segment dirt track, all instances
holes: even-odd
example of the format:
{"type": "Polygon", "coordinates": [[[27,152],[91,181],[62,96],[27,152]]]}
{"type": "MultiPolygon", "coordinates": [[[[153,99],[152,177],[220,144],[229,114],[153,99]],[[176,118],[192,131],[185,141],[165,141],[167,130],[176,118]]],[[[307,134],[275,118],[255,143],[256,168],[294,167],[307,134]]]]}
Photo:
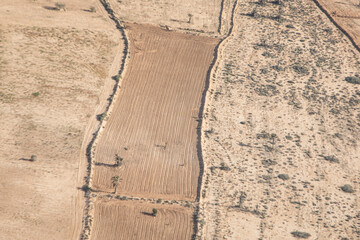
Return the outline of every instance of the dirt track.
{"type": "Polygon", "coordinates": [[[181,240],[186,239],[190,239],[193,230],[192,211],[190,208],[186,208],[174,205],[166,205],[150,204],[145,202],[123,201],[118,200],[108,201],[99,200],[95,205],[94,223],[93,236],[90,238],[96,240],[101,239],[114,240],[147,239],[176,239],[181,240]],[[156,217],[150,215],[154,207],[158,210],[156,217]]]}
{"type": "Polygon", "coordinates": [[[217,40],[210,38],[193,36],[180,33],[169,32],[147,25],[128,25],[127,30],[130,42],[130,57],[126,75],[121,84],[121,88],[113,109],[96,149],[96,155],[92,186],[96,190],[112,192],[111,177],[118,174],[122,180],[117,191],[123,195],[158,198],[192,200],[196,198],[199,172],[199,161],[197,157],[196,134],[197,120],[201,98],[204,87],[207,71],[210,65],[217,40]],[[124,159],[122,168],[112,167],[116,153],[124,159]]]}

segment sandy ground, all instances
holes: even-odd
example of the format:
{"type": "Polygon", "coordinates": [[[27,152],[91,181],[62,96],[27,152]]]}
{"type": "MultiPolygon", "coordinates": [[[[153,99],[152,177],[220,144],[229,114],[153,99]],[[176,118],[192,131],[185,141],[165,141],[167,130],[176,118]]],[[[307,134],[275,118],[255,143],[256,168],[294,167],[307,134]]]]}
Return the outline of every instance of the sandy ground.
{"type": "Polygon", "coordinates": [[[111,91],[114,81],[110,79],[112,72],[120,67],[111,64],[121,53],[120,36],[106,16],[102,15],[97,1],[65,1],[67,8],[66,13],[48,9],[54,5],[55,1],[5,1],[0,2],[0,110],[2,117],[0,121],[0,173],[2,177],[0,181],[0,239],[77,239],[80,235],[84,203],[83,194],[78,188],[82,185],[86,166],[86,159],[81,158],[80,149],[89,142],[87,139],[96,124],[95,115],[103,110],[107,98],[111,91]],[[99,9],[98,13],[85,12],[91,5],[99,9]],[[38,159],[34,162],[28,161],[31,155],[36,155],[38,159]]]}
{"type": "Polygon", "coordinates": [[[340,1],[330,0],[317,0],[323,7],[339,25],[341,27],[345,30],[360,48],[360,2],[356,0],[344,0],[340,1]]]}
{"type": "Polygon", "coordinates": [[[170,1],[166,0],[152,0],[140,1],[124,0],[120,1],[114,0],[110,0],[111,5],[121,20],[128,22],[147,23],[164,27],[167,26],[172,29],[176,29],[179,31],[187,31],[196,34],[203,34],[214,36],[222,35],[224,31],[226,32],[229,24],[226,20],[227,18],[219,25],[219,17],[221,13],[226,11],[230,6],[226,0],[223,5],[221,0],[174,0],[170,1]]]}
{"type": "Polygon", "coordinates": [[[271,3],[257,4],[251,1],[240,1],[235,14],[233,33],[219,50],[220,60],[211,82],[204,119],[202,140],[205,169],[198,222],[200,239],[293,239],[299,234],[310,239],[359,239],[359,202],[360,150],[359,146],[360,118],[359,112],[360,96],[359,85],[346,82],[345,77],[360,76],[360,55],[348,40],[310,0],[285,1],[280,5],[271,3]],[[354,192],[344,192],[341,187],[349,183],[354,192]]]}
{"type": "Polygon", "coordinates": [[[92,189],[112,192],[111,176],[119,175],[122,179],[118,192],[125,195],[144,197],[195,200],[199,173],[199,163],[196,146],[197,137],[196,128],[198,124],[197,120],[202,94],[204,88],[207,71],[212,60],[213,52],[217,40],[215,39],[171,32],[147,25],[128,25],[127,30],[130,43],[130,58],[124,79],[112,112],[96,147],[94,173],[92,179],[92,189]],[[123,159],[123,166],[119,168],[113,167],[116,153],[123,159]]]}
{"type": "MultiPolygon", "coordinates": [[[[360,239],[359,182],[360,85],[345,82],[345,77],[360,76],[360,56],[350,42],[310,0],[271,2],[238,0],[234,15],[234,29],[219,49],[217,62],[211,76],[201,136],[205,170],[202,185],[199,214],[195,227],[198,239],[293,239],[300,232],[309,239],[360,239]],[[346,193],[340,188],[348,183],[354,190],[346,193]]],[[[115,82],[110,78],[119,70],[123,47],[121,37],[99,1],[65,0],[67,12],[53,11],[56,0],[3,0],[0,6],[0,112],[3,117],[0,121],[0,239],[79,239],[84,203],[83,192],[77,189],[83,184],[87,166],[85,151],[99,124],[95,116],[104,111],[115,82]],[[37,162],[27,161],[32,154],[37,155],[37,162]],[[97,13],[88,11],[93,5],[97,13]]],[[[92,239],[164,239],[189,239],[193,232],[193,213],[196,202],[178,201],[173,199],[195,200],[199,170],[196,152],[196,134],[191,133],[197,127],[198,105],[204,81],[194,81],[204,77],[212,57],[214,44],[229,33],[234,0],[176,0],[110,1],[120,19],[129,22],[148,23],[198,35],[215,36],[218,40],[167,32],[145,25],[129,25],[129,36],[132,41],[128,83],[124,78],[112,115],[108,118],[96,152],[94,178],[92,239]],[[117,192],[137,197],[131,198],[111,194],[111,176],[116,174],[123,178],[117,192]],[[121,169],[112,167],[115,152],[125,159],[121,169]],[[146,215],[154,207],[158,209],[158,217],[146,215]],[[183,61],[171,54],[174,48],[183,61]],[[173,86],[165,79],[178,80],[173,86]],[[167,52],[156,51],[160,44],[167,52]],[[182,76],[176,75],[183,68],[182,76]],[[166,88],[162,94],[157,90],[166,88]]],[[[327,1],[319,0],[332,17],[359,44],[359,9],[355,0],[327,1]]]]}
{"type": "Polygon", "coordinates": [[[167,205],[151,204],[146,202],[134,201],[108,200],[100,200],[95,203],[94,226],[93,233],[91,239],[98,240],[96,239],[118,240],[122,239],[126,240],[131,239],[176,239],[180,240],[185,239],[190,239],[193,231],[192,209],[175,205],[167,205]],[[151,215],[153,207],[157,209],[157,213],[156,217],[151,215]]]}

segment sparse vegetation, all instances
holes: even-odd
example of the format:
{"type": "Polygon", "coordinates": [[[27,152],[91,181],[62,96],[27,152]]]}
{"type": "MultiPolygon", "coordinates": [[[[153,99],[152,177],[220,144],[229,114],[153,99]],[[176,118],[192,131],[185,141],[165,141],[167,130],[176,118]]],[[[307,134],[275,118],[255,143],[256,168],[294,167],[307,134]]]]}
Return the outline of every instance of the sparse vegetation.
{"type": "Polygon", "coordinates": [[[36,97],[40,95],[40,93],[39,92],[35,92],[31,94],[33,95],[32,96],[36,97]]]}

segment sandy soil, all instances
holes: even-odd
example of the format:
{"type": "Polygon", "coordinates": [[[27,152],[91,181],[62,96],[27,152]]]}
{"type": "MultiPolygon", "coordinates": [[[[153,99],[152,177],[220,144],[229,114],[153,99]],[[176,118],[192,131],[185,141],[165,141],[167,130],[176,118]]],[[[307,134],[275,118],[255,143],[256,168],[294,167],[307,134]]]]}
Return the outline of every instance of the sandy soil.
{"type": "Polygon", "coordinates": [[[204,119],[202,140],[205,169],[198,222],[200,239],[294,239],[299,234],[310,239],[359,239],[359,203],[360,149],[359,145],[360,121],[359,109],[360,99],[359,85],[346,82],[345,77],[360,76],[360,55],[350,42],[310,0],[286,1],[279,5],[273,3],[257,4],[251,1],[240,1],[235,14],[233,33],[220,49],[218,66],[211,82],[204,119]],[[346,192],[340,188],[348,183],[354,191],[346,192]]]}
{"type": "Polygon", "coordinates": [[[107,17],[102,15],[97,1],[65,1],[67,8],[66,13],[48,9],[54,5],[55,1],[47,1],[3,0],[0,7],[0,110],[2,117],[0,121],[0,187],[0,239],[77,239],[80,235],[84,203],[83,194],[77,187],[81,187],[86,166],[86,159],[80,158],[83,154],[85,145],[89,142],[86,138],[96,125],[95,115],[102,111],[114,83],[110,78],[114,69],[119,69],[111,63],[122,54],[119,34],[107,17]],[[94,5],[99,13],[92,13],[85,11],[94,5]],[[34,162],[28,161],[31,155],[36,155],[38,159],[34,162]]]}
{"type": "MultiPolygon", "coordinates": [[[[86,206],[81,188],[87,169],[86,149],[99,125],[97,116],[105,110],[115,82],[110,77],[118,73],[124,49],[120,34],[99,0],[64,0],[67,11],[54,11],[55,0],[3,0],[0,5],[0,166],[0,239],[78,239],[82,227],[83,209],[90,206],[91,239],[190,239],[195,228],[198,239],[294,239],[300,235],[308,239],[360,239],[359,175],[360,95],[359,85],[345,81],[346,77],[360,77],[360,55],[348,39],[310,0],[282,1],[232,0],[148,0],[144,1],[122,0],[109,0],[120,20],[128,22],[147,23],[184,33],[169,32],[150,25],[127,24],[131,49],[126,76],[122,81],[109,116],[105,116],[104,128],[97,140],[92,181],[91,203],[86,206]],[[219,49],[217,62],[212,70],[201,135],[204,172],[197,221],[193,224],[199,173],[197,134],[199,105],[214,47],[221,37],[226,37],[219,49]],[[111,178],[114,174],[121,177],[117,195],[112,194],[111,178]],[[121,169],[113,167],[116,152],[124,159],[121,169]],[[159,209],[156,217],[147,215],[153,208],[159,209]],[[29,156],[37,155],[36,162],[29,162],[29,156]],[[233,22],[231,18],[234,1],[236,5],[233,22]],[[92,5],[97,12],[89,11],[92,5]],[[183,32],[202,36],[194,37],[183,32]]],[[[317,0],[359,46],[359,8],[356,0],[317,0]]]]}
{"type": "Polygon", "coordinates": [[[357,45],[360,49],[360,2],[357,0],[344,0],[340,1],[330,0],[318,0],[319,3],[336,22],[342,28],[347,32],[357,45]]]}
{"type": "Polygon", "coordinates": [[[174,0],[170,1],[166,0],[154,0],[140,1],[124,0],[120,1],[114,0],[109,0],[114,10],[118,15],[120,19],[127,22],[148,23],[163,26],[161,27],[167,26],[172,29],[176,29],[180,31],[187,31],[198,34],[205,33],[205,34],[214,36],[221,35],[228,27],[228,23],[225,19],[220,25],[219,16],[223,11],[225,12],[231,6],[225,0],[223,5],[221,0],[174,0]],[[189,18],[189,14],[192,14],[191,18],[189,18]]]}
{"type": "Polygon", "coordinates": [[[197,120],[202,94],[204,88],[207,71],[212,60],[213,52],[217,40],[205,37],[198,37],[180,33],[171,32],[147,25],[127,25],[130,44],[130,58],[125,76],[122,82],[120,91],[109,119],[96,147],[94,173],[92,179],[92,189],[113,192],[111,176],[119,175],[122,179],[118,192],[124,195],[144,197],[194,200],[197,193],[197,185],[199,173],[199,161],[197,155],[196,143],[197,139],[196,128],[198,124],[197,120]],[[119,168],[113,167],[116,153],[123,159],[123,166],[119,168]]]}
{"type": "Polygon", "coordinates": [[[98,240],[96,239],[118,240],[123,239],[125,240],[132,239],[190,239],[193,231],[192,210],[191,208],[182,207],[174,205],[169,205],[151,204],[146,202],[113,200],[98,200],[95,205],[94,224],[94,229],[91,239],[98,240]],[[151,215],[153,207],[157,209],[157,213],[156,217],[151,215]]]}

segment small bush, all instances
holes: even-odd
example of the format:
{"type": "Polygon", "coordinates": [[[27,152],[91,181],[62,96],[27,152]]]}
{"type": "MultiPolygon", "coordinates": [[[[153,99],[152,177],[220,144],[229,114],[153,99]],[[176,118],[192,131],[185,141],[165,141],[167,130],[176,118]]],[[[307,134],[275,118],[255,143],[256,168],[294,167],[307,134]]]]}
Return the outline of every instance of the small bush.
{"type": "Polygon", "coordinates": [[[90,188],[88,184],[84,184],[81,188],[81,191],[82,189],[85,193],[86,192],[90,191],[90,188]]]}
{"type": "Polygon", "coordinates": [[[356,84],[360,84],[360,77],[354,77],[356,76],[352,77],[346,77],[345,80],[346,81],[349,83],[356,84]]]}
{"type": "Polygon", "coordinates": [[[283,180],[288,180],[291,178],[287,175],[289,174],[279,174],[278,177],[279,178],[283,180]]]}
{"type": "Polygon", "coordinates": [[[347,184],[344,185],[340,187],[342,191],[346,192],[347,193],[354,193],[354,191],[351,185],[347,184]]]}
{"type": "Polygon", "coordinates": [[[309,70],[304,66],[299,65],[301,64],[297,64],[293,66],[293,70],[298,74],[303,75],[307,75],[309,74],[309,70]]]}
{"type": "Polygon", "coordinates": [[[224,162],[223,161],[220,165],[219,169],[221,170],[228,171],[231,169],[227,166],[226,166],[224,162]]]}
{"type": "Polygon", "coordinates": [[[31,155],[30,161],[36,161],[37,160],[37,156],[35,155],[31,155]]]}
{"type": "Polygon", "coordinates": [[[324,158],[325,160],[330,162],[333,163],[339,163],[339,159],[333,155],[329,156],[324,156],[324,158]]]}
{"type": "Polygon", "coordinates": [[[106,113],[102,113],[102,114],[97,115],[97,120],[99,121],[103,121],[107,115],[106,113]]]}
{"type": "Polygon", "coordinates": [[[55,3],[55,8],[58,10],[66,10],[66,5],[64,3],[60,3],[59,2],[55,3]]]}
{"type": "Polygon", "coordinates": [[[291,234],[296,238],[302,238],[306,239],[310,237],[311,235],[309,233],[297,231],[291,232],[291,234]]]}
{"type": "Polygon", "coordinates": [[[92,6],[90,8],[90,12],[96,12],[96,8],[92,6]]]}
{"type": "Polygon", "coordinates": [[[32,96],[36,97],[40,95],[40,93],[39,92],[35,92],[31,94],[33,95],[32,96]]]}
{"type": "Polygon", "coordinates": [[[156,216],[158,211],[156,210],[158,209],[153,208],[152,211],[152,215],[155,217],[156,216]]]}

